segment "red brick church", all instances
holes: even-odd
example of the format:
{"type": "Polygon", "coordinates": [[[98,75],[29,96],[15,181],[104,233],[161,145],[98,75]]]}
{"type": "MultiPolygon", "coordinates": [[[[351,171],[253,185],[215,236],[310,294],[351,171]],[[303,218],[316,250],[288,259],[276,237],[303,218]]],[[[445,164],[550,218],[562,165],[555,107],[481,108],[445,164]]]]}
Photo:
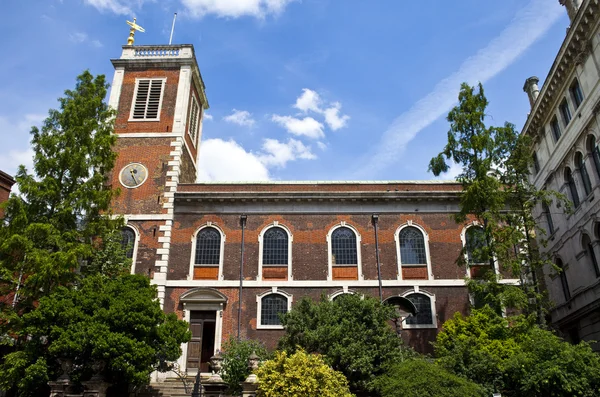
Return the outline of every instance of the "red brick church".
{"type": "Polygon", "coordinates": [[[114,202],[114,212],[125,216],[127,226],[122,232],[133,262],[131,272],[150,276],[158,289],[160,302],[166,312],[175,312],[190,323],[193,338],[183,349],[180,366],[194,374],[199,363],[206,370],[208,360],[227,338],[238,336],[260,339],[273,348],[283,331],[278,314],[289,310],[304,296],[333,298],[341,294],[358,294],[379,297],[380,278],[384,300],[411,301],[418,314],[406,317],[402,324],[402,337],[417,350],[428,351],[442,323],[456,312],[467,312],[470,304],[464,279],[474,270],[456,266],[456,261],[473,225],[456,224],[451,215],[457,211],[460,185],[454,182],[433,181],[196,183],[198,151],[201,141],[204,111],[209,107],[204,84],[192,45],[146,46],[124,46],[121,58],[112,60],[115,72],[109,104],[118,110],[116,126],[118,158],[111,184],[122,191],[114,202]],[[379,248],[379,279],[376,244],[379,248]]]}

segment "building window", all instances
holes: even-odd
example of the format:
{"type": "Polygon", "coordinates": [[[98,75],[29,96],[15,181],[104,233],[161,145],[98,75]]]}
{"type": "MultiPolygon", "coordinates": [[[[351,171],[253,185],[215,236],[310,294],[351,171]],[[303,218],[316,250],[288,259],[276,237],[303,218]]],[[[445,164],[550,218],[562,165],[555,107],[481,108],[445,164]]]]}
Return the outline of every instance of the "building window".
{"type": "Polygon", "coordinates": [[[191,100],[190,112],[189,119],[189,127],[188,132],[191,138],[193,144],[196,145],[196,139],[199,127],[200,121],[200,107],[194,95],[192,95],[191,100]]]}
{"type": "Polygon", "coordinates": [[[136,234],[130,227],[126,227],[121,230],[121,244],[124,250],[125,250],[125,254],[128,259],[132,259],[134,255],[135,241],[136,234]]]}
{"type": "Polygon", "coordinates": [[[134,101],[131,112],[130,119],[135,120],[159,120],[161,102],[162,102],[163,89],[166,79],[138,79],[136,82],[134,101]]]}
{"type": "Polygon", "coordinates": [[[555,231],[552,216],[550,212],[550,210],[547,204],[546,203],[542,203],[542,209],[546,218],[548,230],[548,234],[550,235],[554,234],[555,231]]]}
{"type": "Polygon", "coordinates": [[[432,307],[432,299],[428,296],[424,294],[420,293],[411,293],[411,294],[404,296],[414,304],[417,310],[416,315],[407,317],[404,323],[408,326],[430,326],[430,327],[434,325],[434,319],[432,307]]]}
{"type": "Polygon", "coordinates": [[[598,145],[594,136],[590,136],[589,139],[589,147],[594,163],[597,174],[600,179],[600,149],[598,145]]]}
{"type": "Polygon", "coordinates": [[[561,136],[561,129],[557,118],[555,117],[554,117],[551,122],[550,124],[554,139],[555,142],[558,141],[561,136]]]}
{"type": "Polygon", "coordinates": [[[594,248],[590,239],[585,233],[582,238],[582,248],[584,249],[589,260],[590,265],[593,267],[596,277],[600,277],[600,270],[594,249],[594,248]]]}
{"type": "Polygon", "coordinates": [[[563,120],[563,122],[565,126],[566,127],[572,118],[570,109],[567,101],[565,97],[561,103],[559,107],[560,113],[563,120]]]}
{"type": "Polygon", "coordinates": [[[537,154],[534,152],[532,156],[533,163],[534,173],[535,174],[539,173],[540,170],[540,166],[537,154]]]}
{"type": "Polygon", "coordinates": [[[566,274],[564,266],[562,260],[557,258],[555,262],[556,265],[559,270],[559,276],[561,284],[561,288],[562,288],[565,301],[569,301],[571,297],[566,274]]]}
{"type": "Polygon", "coordinates": [[[575,79],[573,83],[570,87],[569,89],[573,102],[575,105],[575,109],[576,109],[580,106],[583,101],[583,94],[579,83],[577,79],[575,79]]]}
{"type": "Polygon", "coordinates": [[[487,263],[485,256],[484,248],[487,246],[486,242],[484,230],[481,226],[472,226],[466,229],[465,240],[468,265],[486,265],[487,263]]]}
{"type": "Polygon", "coordinates": [[[221,248],[221,234],[215,227],[205,227],[198,232],[196,239],[195,261],[194,264],[198,265],[219,266],[220,262],[221,248]]]}
{"type": "Polygon", "coordinates": [[[401,265],[427,265],[427,260],[424,237],[422,232],[415,227],[408,226],[402,229],[399,234],[401,265]]]}
{"type": "Polygon", "coordinates": [[[288,234],[282,227],[271,227],[264,233],[263,240],[263,255],[262,260],[263,266],[273,265],[274,266],[288,266],[288,234]]]}
{"type": "Polygon", "coordinates": [[[353,230],[347,227],[339,227],[333,231],[331,237],[332,265],[358,265],[357,244],[356,235],[353,230]]]}
{"type": "Polygon", "coordinates": [[[587,169],[583,155],[577,151],[575,159],[577,167],[582,179],[585,195],[586,196],[590,194],[592,189],[590,178],[587,169]]]}
{"type": "Polygon", "coordinates": [[[570,193],[571,199],[575,208],[579,207],[580,204],[579,197],[575,181],[569,168],[565,168],[565,182],[567,183],[570,193]]]}
{"type": "Polygon", "coordinates": [[[265,328],[280,329],[282,328],[280,316],[288,312],[291,307],[291,296],[278,292],[268,292],[257,297],[258,307],[258,313],[259,317],[258,322],[258,328],[265,328]]]}

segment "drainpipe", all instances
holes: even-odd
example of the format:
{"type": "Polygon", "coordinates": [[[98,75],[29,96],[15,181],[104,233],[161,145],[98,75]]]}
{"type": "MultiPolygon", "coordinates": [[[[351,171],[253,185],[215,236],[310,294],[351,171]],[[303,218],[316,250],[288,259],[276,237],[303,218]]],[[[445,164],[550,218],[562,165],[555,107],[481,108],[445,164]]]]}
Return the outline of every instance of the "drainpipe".
{"type": "Polygon", "coordinates": [[[378,226],[379,214],[372,214],[372,223],[374,227],[375,239],[376,254],[377,270],[378,274],[379,292],[380,302],[383,302],[382,285],[381,269],[380,262],[379,250],[378,239],[378,226]]]}
{"type": "Polygon", "coordinates": [[[242,306],[243,280],[244,279],[243,275],[244,257],[244,234],[247,218],[247,214],[242,214],[240,217],[240,222],[242,234],[241,237],[241,249],[240,272],[239,282],[240,281],[239,287],[238,308],[238,321],[237,336],[238,342],[241,338],[241,328],[242,306]]]}

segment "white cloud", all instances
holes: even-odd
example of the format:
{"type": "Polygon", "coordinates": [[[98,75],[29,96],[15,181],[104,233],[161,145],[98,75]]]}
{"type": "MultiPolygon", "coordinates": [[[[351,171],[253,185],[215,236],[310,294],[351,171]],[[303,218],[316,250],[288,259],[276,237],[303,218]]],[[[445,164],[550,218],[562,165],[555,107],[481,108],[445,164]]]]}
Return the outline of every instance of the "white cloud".
{"type": "Polygon", "coordinates": [[[39,114],[26,114],[17,121],[6,117],[0,116],[0,131],[3,135],[10,136],[14,138],[5,142],[2,149],[2,153],[0,153],[0,170],[12,175],[16,173],[19,165],[25,165],[28,171],[31,172],[33,167],[33,152],[29,145],[22,147],[11,147],[11,142],[29,142],[28,138],[31,126],[35,125],[39,126],[47,115],[39,114]]]}
{"type": "Polygon", "coordinates": [[[319,141],[318,140],[317,145],[319,148],[319,149],[323,150],[323,151],[327,149],[327,145],[323,142],[319,141]]]}
{"type": "Polygon", "coordinates": [[[84,0],[85,3],[92,6],[96,8],[100,11],[107,11],[122,15],[128,15],[132,14],[131,8],[125,5],[128,2],[120,0],[84,0]]]}
{"type": "Polygon", "coordinates": [[[331,129],[335,131],[346,126],[348,121],[351,118],[347,115],[340,116],[341,103],[337,102],[334,102],[331,107],[328,108],[323,111],[325,117],[325,121],[331,129]]]}
{"type": "Polygon", "coordinates": [[[91,42],[92,46],[97,47],[95,48],[99,48],[103,47],[103,45],[101,41],[97,40],[92,40],[91,42]]]}
{"type": "Polygon", "coordinates": [[[81,43],[87,40],[88,36],[86,33],[80,32],[76,32],[69,35],[70,42],[71,41],[75,43],[81,43]]]}
{"type": "Polygon", "coordinates": [[[305,88],[304,88],[302,93],[297,99],[294,107],[303,111],[304,112],[313,111],[319,113],[321,113],[320,105],[321,101],[319,94],[315,91],[305,88]]]}
{"type": "Polygon", "coordinates": [[[209,14],[217,15],[217,17],[232,18],[238,18],[244,16],[248,16],[255,17],[260,19],[264,18],[268,15],[279,15],[292,0],[181,0],[182,3],[194,17],[202,17],[209,14]]]}
{"type": "Polygon", "coordinates": [[[300,159],[311,160],[316,158],[310,147],[306,146],[301,142],[290,138],[286,144],[275,139],[264,139],[260,153],[254,153],[247,151],[234,140],[225,141],[220,139],[208,139],[201,144],[199,158],[199,167],[198,180],[205,181],[258,181],[271,179],[269,168],[274,167],[284,168],[288,162],[300,159]]]}
{"type": "Polygon", "coordinates": [[[213,120],[213,116],[211,114],[205,113],[203,115],[203,119],[208,121],[212,121],[213,120]]]}
{"type": "Polygon", "coordinates": [[[447,112],[456,103],[458,91],[462,82],[466,82],[472,85],[478,82],[485,82],[494,77],[506,69],[534,43],[545,34],[550,27],[563,15],[564,11],[557,2],[548,3],[547,0],[531,0],[526,7],[519,11],[516,16],[506,28],[484,48],[465,60],[457,71],[441,81],[434,87],[433,91],[413,105],[410,109],[396,118],[384,133],[379,145],[375,149],[375,153],[370,153],[367,160],[363,162],[358,175],[364,177],[366,173],[370,175],[402,159],[399,154],[417,134],[447,112]]]}
{"type": "Polygon", "coordinates": [[[316,157],[311,151],[310,147],[305,146],[302,142],[290,138],[286,144],[274,139],[265,139],[262,148],[265,154],[260,155],[260,161],[267,166],[285,167],[286,163],[298,159],[316,159],[316,157]]]}
{"type": "Polygon", "coordinates": [[[255,123],[255,121],[252,117],[251,113],[247,111],[241,111],[236,109],[232,109],[232,114],[223,118],[225,121],[236,124],[242,126],[252,127],[255,123]]]}
{"type": "Polygon", "coordinates": [[[450,166],[447,172],[441,174],[435,179],[446,180],[456,180],[457,176],[462,173],[463,169],[461,165],[453,162],[451,162],[450,166]]]}
{"type": "Polygon", "coordinates": [[[305,117],[301,119],[290,116],[273,115],[271,119],[273,121],[285,128],[290,133],[299,136],[303,136],[314,139],[323,138],[325,135],[323,130],[324,128],[323,124],[311,117],[305,117]]]}
{"type": "Polygon", "coordinates": [[[199,157],[199,167],[198,180],[207,181],[240,181],[244,180],[249,181],[254,181],[267,180],[271,179],[268,168],[261,161],[257,155],[247,151],[241,146],[233,140],[226,141],[219,139],[209,139],[201,142],[199,157]]]}

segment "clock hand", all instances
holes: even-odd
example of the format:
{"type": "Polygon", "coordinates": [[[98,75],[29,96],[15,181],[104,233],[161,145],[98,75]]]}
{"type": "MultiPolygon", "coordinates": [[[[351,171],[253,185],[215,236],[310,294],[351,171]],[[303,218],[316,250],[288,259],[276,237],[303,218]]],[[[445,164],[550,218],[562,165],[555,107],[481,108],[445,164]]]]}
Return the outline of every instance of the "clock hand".
{"type": "Polygon", "coordinates": [[[130,169],[130,173],[135,184],[139,184],[138,183],[135,177],[134,171],[131,167],[130,169]]]}

